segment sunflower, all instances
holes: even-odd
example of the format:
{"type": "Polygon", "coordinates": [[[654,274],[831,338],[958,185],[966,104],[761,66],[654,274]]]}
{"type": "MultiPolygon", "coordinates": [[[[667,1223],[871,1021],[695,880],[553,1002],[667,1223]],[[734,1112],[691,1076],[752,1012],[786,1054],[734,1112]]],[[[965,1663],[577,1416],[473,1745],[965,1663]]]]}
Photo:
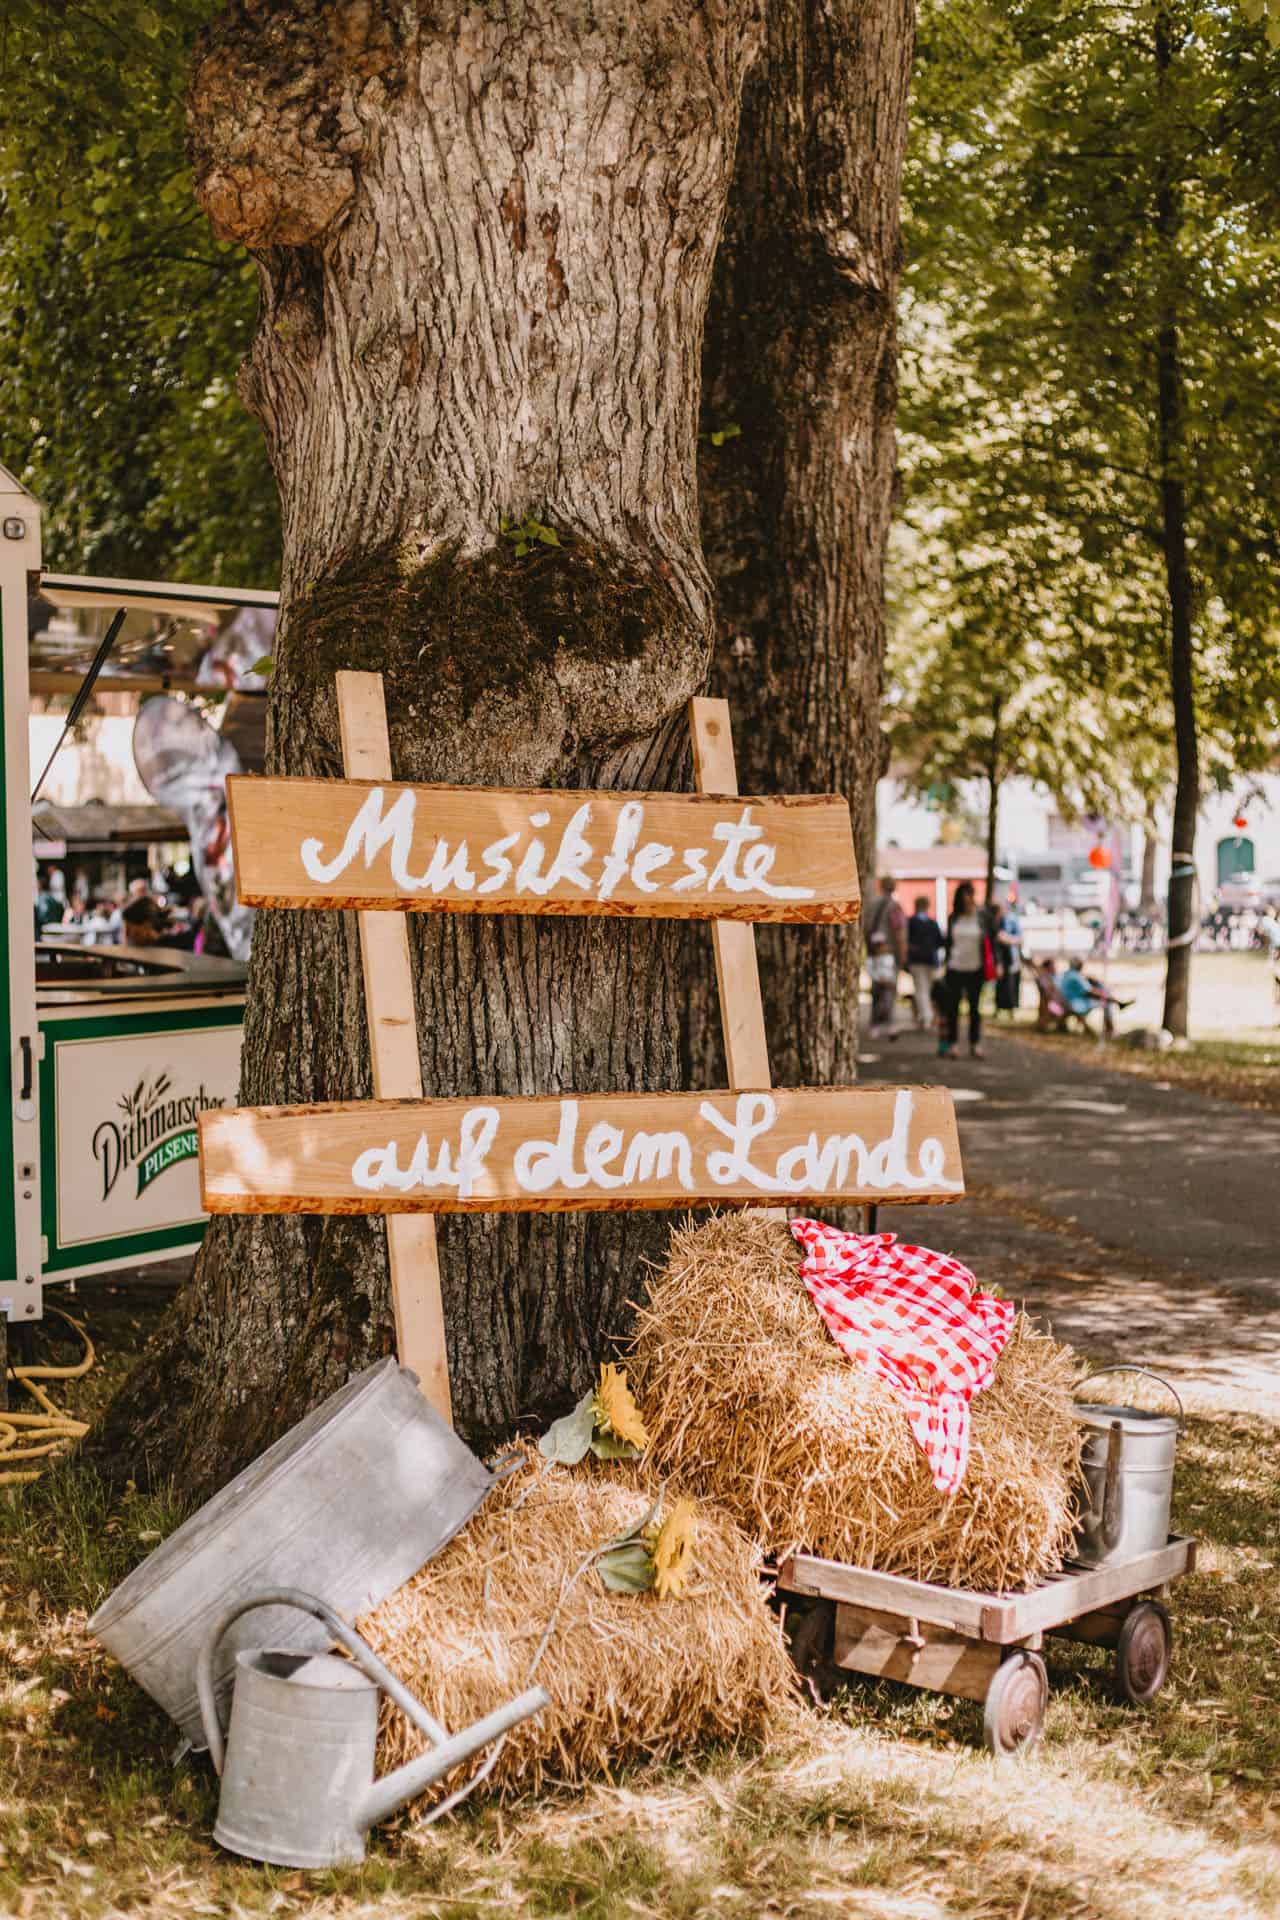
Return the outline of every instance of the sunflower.
{"type": "Polygon", "coordinates": [[[605,1363],[601,1365],[600,1380],[595,1397],[595,1406],[598,1425],[606,1432],[642,1451],[649,1445],[649,1438],[640,1413],[627,1382],[625,1368],[605,1363]]]}
{"type": "Polygon", "coordinates": [[[654,1589],[660,1599],[680,1596],[691,1571],[692,1553],[696,1530],[695,1509],[691,1500],[682,1498],[676,1501],[667,1517],[656,1531],[650,1550],[654,1568],[654,1589]]]}

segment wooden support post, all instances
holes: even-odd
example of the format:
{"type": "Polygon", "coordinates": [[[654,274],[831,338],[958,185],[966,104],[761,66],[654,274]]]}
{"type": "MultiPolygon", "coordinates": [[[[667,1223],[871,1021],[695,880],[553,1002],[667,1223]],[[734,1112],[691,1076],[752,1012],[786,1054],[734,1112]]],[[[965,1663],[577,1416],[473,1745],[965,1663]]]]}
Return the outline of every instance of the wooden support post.
{"type": "MultiPolygon", "coordinates": [[[[711,924],[721,1013],[730,1088],[763,1089],[772,1085],[753,926],[750,922],[723,920],[711,924]]],[[[738,786],[728,701],[697,696],[690,701],[690,728],[696,788],[702,794],[737,795],[738,786]]]]}
{"type": "MultiPolygon", "coordinates": [[[[406,917],[401,913],[365,911],[358,917],[375,1098],[423,1098],[423,1091],[406,917]]],[[[452,1425],[447,1353],[434,1216],[427,1214],[388,1214],[386,1231],[399,1363],[417,1373],[425,1399],[452,1425]]],[[[382,676],[372,672],[338,671],[336,684],[345,776],[388,781],[392,775],[382,676]]]]}
{"type": "MultiPolygon", "coordinates": [[[[753,923],[724,920],[711,924],[729,1084],[732,1089],[766,1089],[772,1085],[753,923]]],[[[737,795],[738,784],[728,701],[697,696],[689,702],[689,719],[695,779],[699,793],[737,795]]],[[[772,1219],[787,1220],[785,1208],[762,1209],[772,1219]]]]}

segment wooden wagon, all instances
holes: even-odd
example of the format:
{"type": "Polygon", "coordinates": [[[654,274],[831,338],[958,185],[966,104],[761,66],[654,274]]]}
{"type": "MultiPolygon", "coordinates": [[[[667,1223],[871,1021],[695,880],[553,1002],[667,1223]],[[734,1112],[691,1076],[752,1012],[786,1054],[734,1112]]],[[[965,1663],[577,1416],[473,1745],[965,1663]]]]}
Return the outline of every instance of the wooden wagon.
{"type": "Polygon", "coordinates": [[[998,1594],[952,1588],[797,1553],[778,1566],[777,1586],[788,1607],[792,1658],[820,1691],[829,1691],[848,1672],[879,1677],[983,1702],[985,1743],[994,1754],[1006,1754],[1033,1743],[1041,1730],[1048,1694],[1048,1678],[1041,1650],[1046,1635],[1113,1648],[1115,1685],[1120,1698],[1137,1706],[1151,1701],[1164,1685],[1170,1664],[1171,1636],[1165,1601],[1172,1582],[1195,1566],[1195,1541],[1176,1535],[1163,1547],[1119,1564],[1059,1571],[1025,1592],[998,1594]]]}

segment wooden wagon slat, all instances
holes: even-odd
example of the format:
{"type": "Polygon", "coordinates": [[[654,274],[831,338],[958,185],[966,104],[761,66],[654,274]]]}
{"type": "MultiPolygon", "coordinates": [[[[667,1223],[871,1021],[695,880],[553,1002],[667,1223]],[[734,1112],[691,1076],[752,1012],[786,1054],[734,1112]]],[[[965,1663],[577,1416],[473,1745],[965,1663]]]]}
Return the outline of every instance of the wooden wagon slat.
{"type": "Polygon", "coordinates": [[[1093,1569],[1065,1572],[1063,1578],[1051,1586],[1041,1586],[1024,1595],[993,1597],[984,1610],[983,1636],[1007,1644],[1033,1631],[1047,1631],[1071,1619],[1158,1586],[1192,1569],[1196,1543],[1187,1537],[1174,1537],[1163,1547],[1120,1564],[1093,1569]]]}
{"type": "Polygon", "coordinates": [[[983,1605],[990,1597],[802,1554],[783,1560],[778,1573],[778,1586],[786,1591],[830,1599],[905,1617],[912,1616],[938,1626],[981,1637],[983,1605]]]}
{"type": "Polygon", "coordinates": [[[1195,1560],[1195,1541],[1176,1535],[1163,1547],[1119,1565],[1095,1569],[1063,1570],[1027,1593],[1000,1595],[951,1588],[802,1554],[791,1555],[778,1568],[778,1586],[785,1591],[829,1599],[921,1621],[1001,1645],[1011,1645],[1116,1601],[1147,1591],[1192,1570],[1195,1560]]]}

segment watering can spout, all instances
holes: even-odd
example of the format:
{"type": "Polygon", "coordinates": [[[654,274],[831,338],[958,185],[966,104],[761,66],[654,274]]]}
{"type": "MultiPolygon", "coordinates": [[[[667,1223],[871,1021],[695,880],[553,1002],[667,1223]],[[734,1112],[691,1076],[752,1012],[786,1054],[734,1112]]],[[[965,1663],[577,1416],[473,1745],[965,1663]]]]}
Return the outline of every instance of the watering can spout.
{"type": "Polygon", "coordinates": [[[358,1823],[362,1830],[380,1822],[461,1763],[520,1722],[550,1705],[549,1695],[539,1686],[529,1689],[461,1731],[442,1740],[417,1759],[375,1782],[363,1801],[358,1823]]]}

